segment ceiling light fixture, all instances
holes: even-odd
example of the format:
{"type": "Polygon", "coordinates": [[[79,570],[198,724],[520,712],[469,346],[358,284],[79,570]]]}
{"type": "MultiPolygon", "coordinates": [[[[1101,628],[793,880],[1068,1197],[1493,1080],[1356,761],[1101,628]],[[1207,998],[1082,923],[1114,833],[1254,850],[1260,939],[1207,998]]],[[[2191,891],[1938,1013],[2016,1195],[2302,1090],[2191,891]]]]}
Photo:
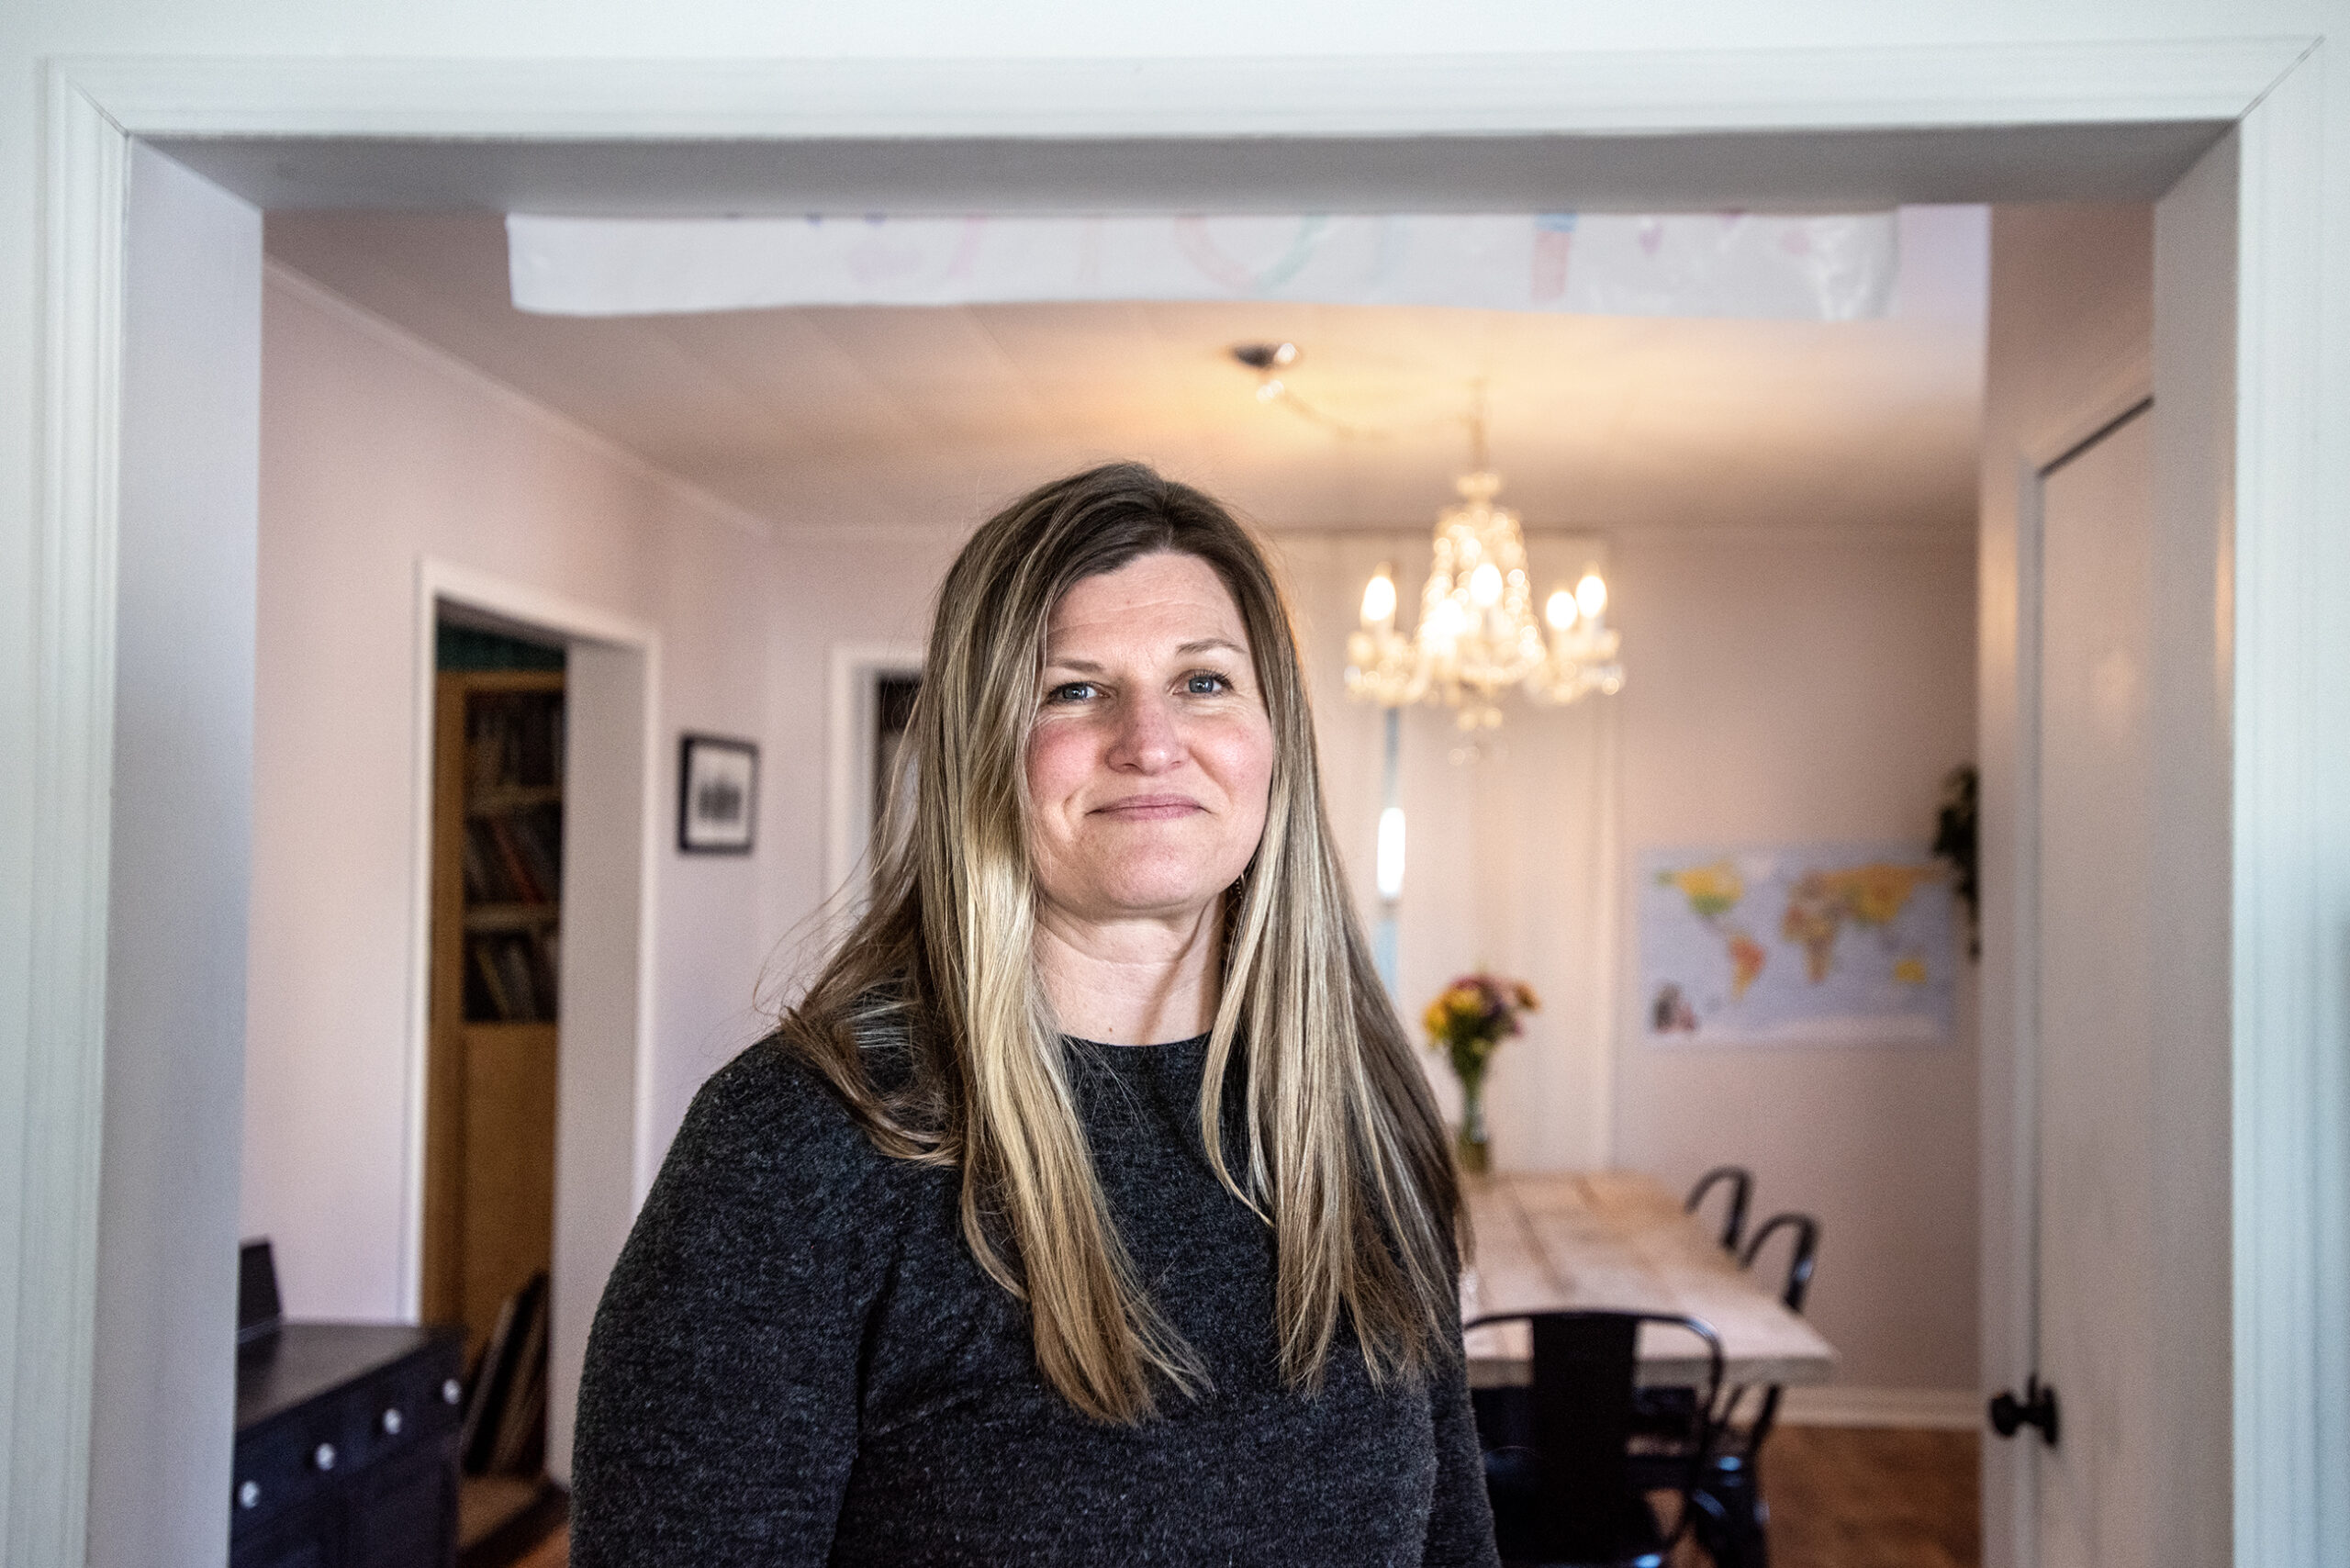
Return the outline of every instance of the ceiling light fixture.
{"type": "Polygon", "coordinates": [[[1610,696],[1621,689],[1620,633],[1606,625],[1606,584],[1595,566],[1588,567],[1572,591],[1561,586],[1549,595],[1539,621],[1535,613],[1519,518],[1494,502],[1503,482],[1488,466],[1483,396],[1471,418],[1472,468],[1455,482],[1461,500],[1439,513],[1418,624],[1408,636],[1396,628],[1398,597],[1393,565],[1383,565],[1365,587],[1359,629],[1348,638],[1348,694],[1392,709],[1424,700],[1453,707],[1461,730],[1495,729],[1504,720],[1498,699],[1512,686],[1548,704],[1570,704],[1595,691],[1610,696]]]}

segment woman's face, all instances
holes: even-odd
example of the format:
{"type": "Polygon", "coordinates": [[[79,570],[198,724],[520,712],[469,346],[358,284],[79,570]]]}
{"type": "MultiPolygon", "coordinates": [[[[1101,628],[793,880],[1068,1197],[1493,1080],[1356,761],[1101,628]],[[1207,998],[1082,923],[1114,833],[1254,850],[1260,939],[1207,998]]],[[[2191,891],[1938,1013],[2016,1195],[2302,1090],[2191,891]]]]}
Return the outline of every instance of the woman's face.
{"type": "Polygon", "coordinates": [[[1193,917],[1242,873],[1256,850],[1264,826],[1273,756],[1272,732],[1240,613],[1215,571],[1195,555],[1158,552],[1071,587],[1050,616],[1037,721],[1026,755],[1032,860],[1046,911],[1084,922],[1193,917]]]}

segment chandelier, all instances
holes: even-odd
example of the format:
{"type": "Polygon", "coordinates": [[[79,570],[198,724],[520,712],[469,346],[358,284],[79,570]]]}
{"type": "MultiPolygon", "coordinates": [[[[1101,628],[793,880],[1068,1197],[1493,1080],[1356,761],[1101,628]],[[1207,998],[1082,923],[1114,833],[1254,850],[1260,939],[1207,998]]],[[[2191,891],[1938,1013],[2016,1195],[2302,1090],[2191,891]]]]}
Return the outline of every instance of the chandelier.
{"type": "Polygon", "coordinates": [[[1382,564],[1362,594],[1360,627],[1348,637],[1347,681],[1349,696],[1391,708],[1425,700],[1453,707],[1462,731],[1495,728],[1503,722],[1500,698],[1514,686],[1547,704],[1570,704],[1595,691],[1611,696],[1621,689],[1620,634],[1605,624],[1607,588],[1596,567],[1588,568],[1571,591],[1561,585],[1550,593],[1538,621],[1517,514],[1494,503],[1503,481],[1486,467],[1483,412],[1472,419],[1474,469],[1456,481],[1460,500],[1438,517],[1417,626],[1407,635],[1396,628],[1398,599],[1393,564],[1382,564]]]}

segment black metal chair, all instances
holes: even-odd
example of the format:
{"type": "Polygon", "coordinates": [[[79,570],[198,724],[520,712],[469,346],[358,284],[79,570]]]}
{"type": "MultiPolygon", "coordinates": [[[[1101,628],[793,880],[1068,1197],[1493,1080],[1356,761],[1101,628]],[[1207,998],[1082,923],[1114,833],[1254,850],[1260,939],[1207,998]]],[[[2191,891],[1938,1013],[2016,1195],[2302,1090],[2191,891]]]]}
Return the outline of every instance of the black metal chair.
{"type": "MultiPolygon", "coordinates": [[[[1780,1384],[1757,1388],[1742,1385],[1729,1388],[1715,1417],[1713,1446],[1705,1462],[1694,1499],[1693,1535],[1719,1568],[1768,1568],[1767,1510],[1762,1496],[1758,1465],[1761,1450],[1774,1427],[1782,1394],[1780,1384]],[[1750,1396],[1754,1400],[1751,1414],[1744,1410],[1750,1396]]],[[[1754,1231],[1740,1257],[1741,1267],[1751,1270],[1774,1235],[1784,1230],[1791,1236],[1787,1270],[1780,1298],[1790,1312],[1802,1313],[1813,1276],[1820,1226],[1812,1216],[1785,1212],[1771,1217],[1754,1231]]]]}
{"type": "Polygon", "coordinates": [[[1685,1213],[1695,1214],[1704,1204],[1715,1185],[1729,1182],[1731,1195],[1719,1238],[1723,1250],[1737,1254],[1742,1238],[1752,1189],[1752,1175],[1746,1168],[1725,1164],[1708,1170],[1690,1190],[1684,1205],[1685,1213]]]}
{"type": "MultiPolygon", "coordinates": [[[[1747,1168],[1725,1164],[1710,1170],[1692,1186],[1684,1203],[1684,1213],[1696,1215],[1715,1187],[1727,1183],[1730,1193],[1718,1241],[1723,1249],[1736,1258],[1746,1222],[1752,1188],[1752,1175],[1747,1168]]],[[[1685,1428],[1695,1406],[1697,1391],[1685,1386],[1661,1385],[1639,1389],[1635,1394],[1634,1426],[1635,1434],[1667,1435],[1685,1428]]]]}
{"type": "Polygon", "coordinates": [[[1534,1340],[1532,1384],[1472,1391],[1500,1556],[1512,1568],[1661,1568],[1697,1517],[1696,1492],[1713,1446],[1712,1414],[1721,1397],[1724,1365],[1721,1343],[1710,1326],[1691,1317],[1635,1312],[1572,1311],[1487,1316],[1466,1327],[1528,1322],[1534,1340]],[[1662,1465],[1667,1478],[1658,1483],[1633,1469],[1632,1410],[1639,1333],[1643,1324],[1664,1324],[1695,1336],[1707,1348],[1708,1376],[1684,1431],[1669,1439],[1645,1439],[1644,1466],[1662,1465]],[[1681,1503],[1671,1524],[1661,1521],[1648,1492],[1675,1491],[1681,1503]]]}

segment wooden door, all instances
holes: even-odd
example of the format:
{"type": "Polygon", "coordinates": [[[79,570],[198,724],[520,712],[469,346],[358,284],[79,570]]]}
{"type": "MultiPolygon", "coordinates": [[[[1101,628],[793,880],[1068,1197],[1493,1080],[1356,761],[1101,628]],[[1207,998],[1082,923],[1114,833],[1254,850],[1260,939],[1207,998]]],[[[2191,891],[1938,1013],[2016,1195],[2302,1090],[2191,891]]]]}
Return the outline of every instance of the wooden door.
{"type": "Polygon", "coordinates": [[[2153,1054],[2154,794],[2150,697],[2154,642],[2151,411],[2143,408],[2044,473],[2042,494],[2042,600],[2038,801],[2040,966],[2037,988],[2038,1377],[2055,1392],[2056,1441],[2037,1439],[2040,1568],[2128,1568],[2153,1561],[2155,1303],[2153,1054]]]}

